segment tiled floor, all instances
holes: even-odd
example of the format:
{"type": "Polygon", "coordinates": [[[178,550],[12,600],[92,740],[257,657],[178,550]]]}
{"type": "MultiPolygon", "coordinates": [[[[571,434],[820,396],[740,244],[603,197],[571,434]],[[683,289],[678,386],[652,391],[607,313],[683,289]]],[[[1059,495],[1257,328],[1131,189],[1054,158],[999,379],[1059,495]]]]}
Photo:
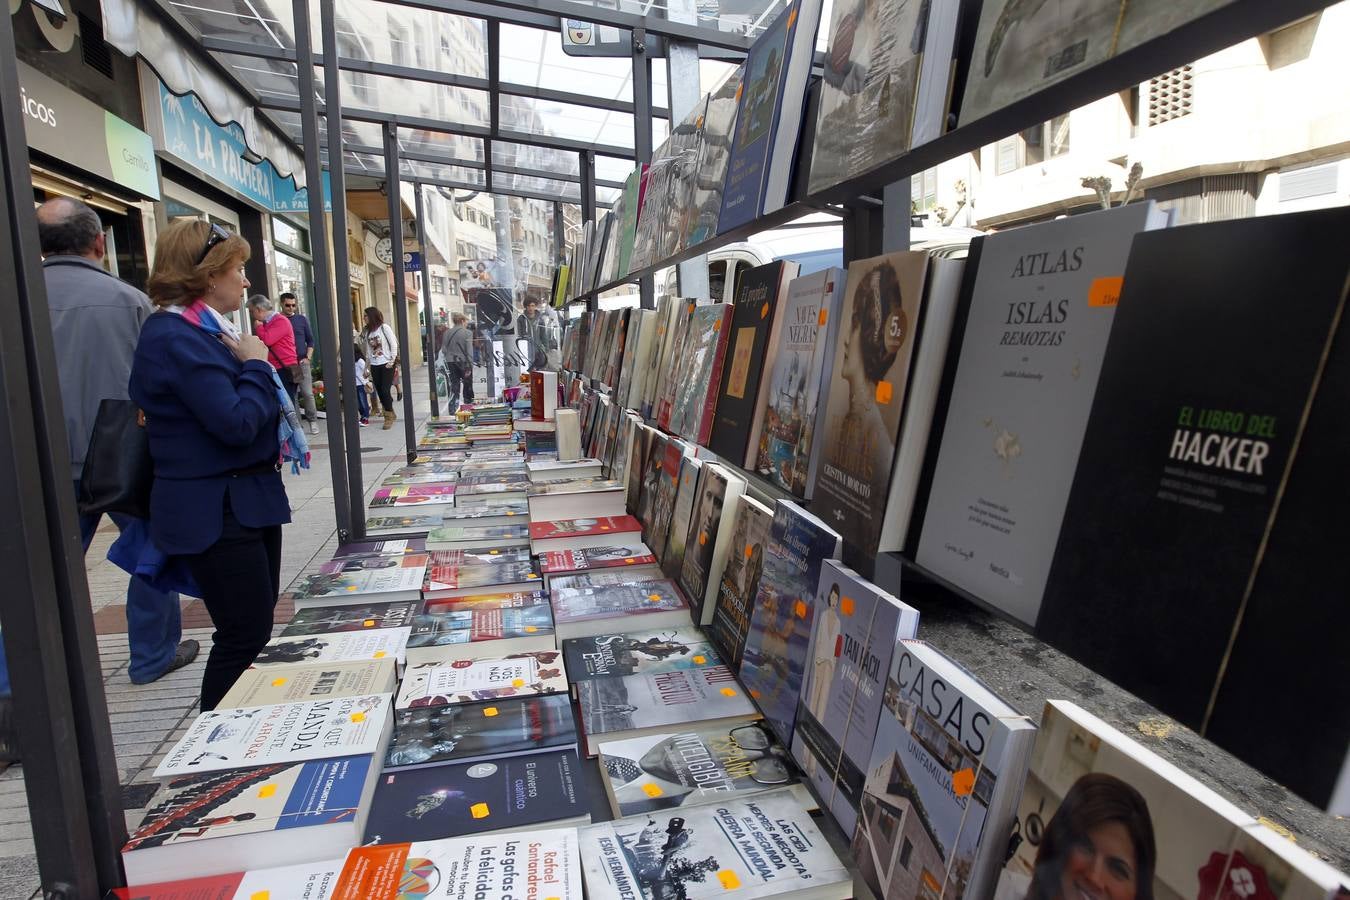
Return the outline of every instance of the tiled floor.
{"type": "MultiPolygon", "coordinates": [[[[106,551],[118,532],[106,518],[85,558],[111,726],[125,801],[128,827],[135,827],[158,790],[150,775],[163,752],[177,740],[195,713],[206,652],[210,647],[211,622],[200,599],[182,598],[184,636],[198,639],[204,650],[196,662],[151,684],[137,687],[125,675],[129,658],[125,617],[126,575],[106,560],[106,551]]],[[[283,585],[329,557],[337,544],[326,431],[314,437],[312,467],[298,475],[284,474],[294,521],[284,529],[281,578],[283,585]]],[[[23,767],[19,765],[0,773],[0,900],[13,900],[40,896],[40,881],[35,861],[23,767]]],[[[387,432],[374,425],[361,429],[363,483],[367,497],[386,474],[404,463],[404,432],[402,420],[387,432]]],[[[416,380],[414,396],[418,423],[430,412],[424,379],[416,380]]],[[[292,617],[289,603],[283,602],[278,605],[274,621],[285,624],[292,617]]]]}

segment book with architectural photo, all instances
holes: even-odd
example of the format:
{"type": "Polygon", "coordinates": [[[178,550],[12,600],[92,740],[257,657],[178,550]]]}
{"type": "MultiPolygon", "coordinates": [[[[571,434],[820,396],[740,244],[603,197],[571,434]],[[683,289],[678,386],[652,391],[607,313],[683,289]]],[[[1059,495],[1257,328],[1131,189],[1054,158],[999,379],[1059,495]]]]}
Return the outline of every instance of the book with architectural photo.
{"type": "Polygon", "coordinates": [[[687,548],[687,541],[694,504],[699,491],[700,475],[703,464],[696,456],[688,455],[682,459],[675,499],[672,509],[671,524],[668,530],[666,544],[661,563],[663,572],[671,579],[675,579],[681,571],[687,548]]]}
{"type": "Polygon", "coordinates": [[[677,581],[689,603],[694,622],[705,626],[711,622],[723,573],[730,557],[736,505],[746,488],[746,481],[717,463],[704,463],[702,470],[677,581]]]}
{"type": "Polygon", "coordinates": [[[734,524],[726,563],[718,590],[717,599],[707,630],[710,639],[726,663],[739,672],[750,625],[750,617],[758,591],[774,517],[773,511],[744,492],[736,501],[734,524]]]}
{"type": "Polygon", "coordinates": [[[698,152],[691,208],[684,238],[684,246],[693,246],[712,239],[719,233],[719,220],[723,197],[744,65],[732,70],[707,97],[707,107],[698,152]]]}
{"type": "Polygon", "coordinates": [[[717,400],[717,394],[724,365],[732,310],[729,304],[698,305],[691,315],[683,351],[673,385],[668,430],[696,444],[707,445],[710,436],[717,400]]]}

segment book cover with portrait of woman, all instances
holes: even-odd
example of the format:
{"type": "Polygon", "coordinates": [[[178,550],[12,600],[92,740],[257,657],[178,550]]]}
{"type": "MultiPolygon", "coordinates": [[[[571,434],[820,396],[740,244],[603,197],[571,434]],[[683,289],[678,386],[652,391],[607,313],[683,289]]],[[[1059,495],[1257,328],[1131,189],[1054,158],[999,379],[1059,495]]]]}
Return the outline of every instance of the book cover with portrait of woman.
{"type": "Polygon", "coordinates": [[[849,267],[829,386],[821,461],[813,485],[812,511],[866,555],[874,554],[878,542],[921,309],[929,259],[926,253],[905,251],[853,262],[849,267]]]}

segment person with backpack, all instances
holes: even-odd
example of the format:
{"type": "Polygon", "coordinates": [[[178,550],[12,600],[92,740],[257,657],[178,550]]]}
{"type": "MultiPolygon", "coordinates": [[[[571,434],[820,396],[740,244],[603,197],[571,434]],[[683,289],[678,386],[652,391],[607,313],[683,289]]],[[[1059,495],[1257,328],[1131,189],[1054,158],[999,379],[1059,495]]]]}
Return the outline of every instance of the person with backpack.
{"type": "Polygon", "coordinates": [[[461,395],[461,384],[463,402],[472,403],[474,399],[473,386],[473,337],[467,325],[467,317],[462,313],[457,312],[452,315],[452,328],[447,333],[441,346],[441,354],[445,362],[448,374],[448,395],[451,407],[457,408],[461,395]]]}

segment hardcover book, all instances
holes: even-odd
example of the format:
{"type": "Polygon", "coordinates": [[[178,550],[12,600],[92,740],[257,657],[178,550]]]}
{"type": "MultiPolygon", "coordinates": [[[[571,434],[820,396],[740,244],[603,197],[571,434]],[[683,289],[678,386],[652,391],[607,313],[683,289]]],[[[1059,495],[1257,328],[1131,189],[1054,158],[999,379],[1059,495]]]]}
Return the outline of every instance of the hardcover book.
{"type": "Polygon", "coordinates": [[[287,591],[297,609],[350,603],[393,602],[419,599],[422,580],[427,560],[426,554],[402,554],[393,556],[359,557],[333,560],[322,565],[319,573],[303,575],[290,585],[287,591]]]}
{"type": "Polygon", "coordinates": [[[354,632],[302,635],[275,638],[262,648],[255,658],[252,667],[270,668],[277,665],[308,663],[324,664],[388,659],[402,662],[410,629],[403,627],[354,632]]]}
{"type": "Polygon", "coordinates": [[[842,546],[839,534],[792,502],[780,500],[775,509],[763,572],[753,607],[740,670],[741,679],[783,744],[791,747],[797,706],[807,665],[813,623],[814,599],[825,560],[837,559],[842,546]]]}
{"type": "Polygon", "coordinates": [[[853,851],[864,880],[878,898],[914,897],[931,890],[933,897],[988,898],[1008,850],[1022,784],[1035,736],[1035,726],[944,655],[921,641],[902,641],[895,649],[886,684],[874,748],[868,764],[853,851]]]}
{"type": "MultiPolygon", "coordinates": [[[[795,786],[800,782],[785,751],[762,721],[732,726],[711,725],[695,729],[653,735],[621,741],[606,741],[599,744],[599,766],[611,807],[617,818],[713,803],[720,804],[771,789],[795,786]]],[[[806,810],[817,806],[806,789],[797,786],[793,792],[806,810]]]]}
{"type": "Polygon", "coordinates": [[[643,566],[638,569],[616,568],[593,570],[575,574],[550,576],[549,580],[551,591],[567,588],[591,588],[621,585],[630,585],[662,580],[660,571],[652,566],[643,566]]]}
{"type": "Polygon", "coordinates": [[[179,776],[170,781],[121,848],[126,880],[135,885],[202,876],[214,876],[311,859],[338,858],[360,839],[379,769],[376,757],[362,755],[320,761],[274,764],[210,773],[179,776]]]}
{"type": "Polygon", "coordinates": [[[199,714],[182,738],[170,749],[153,773],[159,779],[248,767],[379,753],[388,739],[390,694],[375,694],[307,702],[244,708],[221,708],[199,714]]]}
{"type": "Polygon", "coordinates": [[[631,516],[624,515],[531,522],[529,528],[530,538],[533,546],[542,554],[555,543],[567,545],[567,550],[588,546],[597,546],[592,541],[613,543],[613,535],[640,535],[641,527],[639,522],[631,516]]]}
{"type": "Polygon", "coordinates": [[[699,144],[692,199],[684,245],[690,247],[712,239],[719,233],[719,219],[723,196],[744,66],[742,65],[728,74],[721,84],[708,95],[707,109],[699,144]]]}
{"type": "Polygon", "coordinates": [[[772,368],[784,329],[778,314],[790,281],[797,276],[799,265],[791,261],[776,261],[747,270],[734,299],[728,347],[717,396],[715,424],[707,445],[715,454],[738,465],[745,460],[747,447],[758,442],[758,436],[753,433],[756,420],[755,412],[760,398],[762,375],[772,368]]]}
{"type": "Polygon", "coordinates": [[[483,656],[501,656],[516,652],[528,652],[555,649],[554,626],[549,602],[543,601],[531,605],[515,607],[484,605],[460,610],[431,612],[418,617],[413,626],[408,643],[407,655],[410,662],[445,661],[483,656]]]}
{"type": "Polygon", "coordinates": [[[640,399],[643,389],[658,325],[658,311],[649,309],[635,309],[630,311],[629,331],[625,345],[623,362],[614,398],[618,406],[640,410],[641,403],[640,399]]]}
{"type": "Polygon", "coordinates": [[[640,407],[635,403],[633,407],[645,418],[655,418],[659,382],[663,376],[664,371],[663,367],[668,359],[667,346],[674,336],[676,325],[676,318],[684,305],[683,301],[665,294],[658,301],[656,313],[656,332],[653,337],[650,354],[646,359],[646,370],[643,377],[640,407]]]}
{"type": "Polygon", "coordinates": [[[681,248],[680,240],[683,236],[692,206],[700,132],[706,109],[706,97],[701,97],[681,122],[674,123],[667,141],[655,152],[646,174],[646,181],[629,268],[630,272],[660,263],[681,248]]]}
{"type": "Polygon", "coordinates": [[[695,500],[698,494],[702,461],[691,455],[682,458],[679,477],[665,548],[662,557],[662,570],[672,580],[680,574],[686,552],[688,534],[695,500]]]}
{"type": "Polygon", "coordinates": [[[1053,877],[1090,885],[1091,875],[1083,869],[1081,847],[1105,849],[1109,836],[1098,821],[1082,818],[1081,809],[1114,808],[1122,813],[1106,826],[1116,825],[1115,858],[1128,867],[1135,896],[1288,899],[1342,896],[1350,879],[1222,798],[1213,790],[1091,714],[1066,701],[1050,701],[1045,708],[1015,822],[1024,836],[1030,824],[1043,840],[1019,842],[998,879],[998,897],[1034,896],[1053,877]]]}
{"type": "Polygon", "coordinates": [[[675,393],[678,387],[677,376],[685,358],[692,317],[699,305],[696,301],[676,298],[674,320],[663,350],[654,398],[654,406],[650,418],[654,419],[657,426],[666,431],[671,431],[670,424],[675,393]]]}
{"type": "Polygon", "coordinates": [[[502,609],[531,606],[548,602],[548,594],[542,591],[530,591],[526,592],[498,592],[474,594],[437,600],[426,604],[425,614],[439,614],[448,612],[483,609],[502,609]]]}
{"type": "Polygon", "coordinates": [[[1347,259],[1334,237],[1350,226],[1350,211],[1342,208],[1176,228],[1135,238],[1055,556],[1036,630],[1050,642],[1326,810],[1350,815],[1350,684],[1338,653],[1309,652],[1328,636],[1350,634],[1350,605],[1335,599],[1345,549],[1332,512],[1350,505],[1350,486],[1341,457],[1350,440],[1350,355],[1346,345],[1347,259]],[[1112,609],[1111,631],[1121,640],[1144,641],[1148,654],[1125,654],[1102,637],[1100,614],[1112,609]],[[1117,559],[1095,541],[1122,541],[1117,559]],[[1206,328],[1204,342],[1182,339],[1206,328]],[[1074,600],[1091,578],[1097,587],[1074,600]],[[1274,312],[1271,298],[1287,298],[1274,312]],[[1109,508],[1113,521],[1097,520],[1109,508]]]}
{"type": "Polygon", "coordinates": [[[725,662],[739,672],[749,629],[751,611],[757,595],[773,522],[773,512],[747,493],[739,497],[735,506],[735,520],[726,564],[718,590],[717,602],[708,627],[709,638],[725,662]]]}
{"type": "Polygon", "coordinates": [[[604,678],[661,672],[721,664],[719,657],[700,631],[687,627],[660,631],[642,630],[618,634],[604,634],[564,640],[562,648],[570,678],[574,682],[595,678],[604,678]]]}
{"type": "Polygon", "coordinates": [[[663,900],[674,896],[700,900],[728,895],[748,898],[799,897],[814,900],[844,900],[853,896],[852,878],[791,790],[765,792],[719,805],[701,806],[628,818],[582,828],[579,835],[588,900],[663,900]]]}
{"type": "Polygon", "coordinates": [[[333,606],[316,606],[298,611],[279,635],[285,637],[404,627],[410,625],[412,621],[422,610],[422,603],[419,599],[399,602],[333,606]]]}
{"type": "Polygon", "coordinates": [[[818,467],[822,442],[818,440],[818,424],[826,413],[825,400],[834,357],[846,277],[846,271],[833,267],[791,280],[779,318],[779,349],[766,369],[751,431],[758,439],[748,443],[745,466],[798,496],[809,498],[812,472],[818,467]]]}
{"type": "Polygon", "coordinates": [[[404,710],[396,713],[393,736],[384,761],[385,770],[420,768],[447,762],[468,763],[558,749],[576,749],[577,735],[570,698],[565,695],[544,696],[470,703],[441,707],[404,710]]]}
{"type": "Polygon", "coordinates": [[[252,667],[241,674],[217,706],[228,708],[261,706],[381,693],[393,693],[397,684],[394,658],[390,656],[382,659],[316,664],[252,667]]]}
{"type": "Polygon", "coordinates": [[[927,253],[906,251],[854,262],[850,265],[830,376],[821,462],[812,487],[812,510],[866,556],[874,555],[879,541],[896,444],[906,393],[929,260],[927,253]]]}
{"type": "Polygon", "coordinates": [[[723,573],[731,553],[736,503],[746,489],[746,481],[714,462],[703,465],[697,491],[698,495],[686,537],[684,554],[679,571],[678,583],[690,605],[691,614],[696,624],[707,625],[711,622],[723,573]]]}
{"type": "Polygon", "coordinates": [[[407,668],[396,704],[398,710],[422,707],[433,707],[478,701],[568,692],[568,685],[560,651],[541,651],[515,654],[507,657],[458,660],[447,663],[428,662],[411,665],[407,668]]]}
{"type": "Polygon", "coordinates": [[[150,884],[141,883],[114,889],[109,896],[116,900],[254,900],[260,897],[300,897],[306,900],[330,900],[344,861],[342,856],[328,860],[212,876],[187,878],[150,884]]]}
{"type": "Polygon", "coordinates": [[[562,900],[582,900],[582,881],[575,829],[561,829],[359,847],[350,851],[331,900],[403,900],[431,896],[433,891],[444,897],[506,898],[520,889],[521,873],[529,873],[529,888],[524,896],[562,900]]]}
{"type": "Polygon", "coordinates": [[[589,814],[582,796],[578,757],[574,751],[566,750],[502,758],[489,762],[466,764],[447,763],[431,767],[385,772],[379,780],[367,823],[365,844],[384,844],[496,832],[568,820],[566,824],[589,823],[589,814]]]}
{"type": "Polygon", "coordinates": [[[726,719],[746,722],[758,719],[758,713],[737,682],[734,674],[727,666],[715,665],[613,678],[590,679],[577,682],[581,729],[585,736],[585,748],[588,756],[595,756],[600,741],[622,739],[687,727],[707,721],[726,719]]]}
{"type": "Polygon", "coordinates": [[[1036,623],[1116,310],[1116,303],[1130,245],[1140,231],[1163,226],[1166,217],[1150,203],[1141,203],[1012,230],[984,239],[970,285],[959,353],[949,354],[944,423],[933,423],[932,433],[938,437],[915,560],[921,565],[1025,624],[1036,623]]]}
{"type": "Polygon", "coordinates": [[[823,564],[814,603],[814,624],[793,736],[792,754],[845,834],[853,834],[866,770],[870,760],[893,650],[898,640],[915,638],[919,621],[919,612],[867,581],[856,572],[829,559],[823,564]]]}
{"type": "Polygon", "coordinates": [[[756,38],[744,61],[744,82],[738,98],[738,107],[718,226],[720,234],[782,208],[789,199],[790,176],[796,164],[798,138],[802,123],[822,5],[821,0],[792,0],[756,38]]]}
{"type": "Polygon", "coordinates": [[[672,386],[672,401],[667,429],[694,443],[707,445],[717,404],[717,393],[724,365],[732,308],[727,304],[697,305],[691,315],[677,377],[672,386]]]}

